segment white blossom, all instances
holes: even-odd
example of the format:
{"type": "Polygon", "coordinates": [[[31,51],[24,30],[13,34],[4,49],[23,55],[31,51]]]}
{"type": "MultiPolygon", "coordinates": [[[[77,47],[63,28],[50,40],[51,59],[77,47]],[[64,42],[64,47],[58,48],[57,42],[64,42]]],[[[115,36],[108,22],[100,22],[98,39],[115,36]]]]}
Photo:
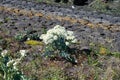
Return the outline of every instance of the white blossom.
{"type": "Polygon", "coordinates": [[[43,40],[45,44],[48,44],[53,42],[54,41],[53,36],[54,38],[53,34],[45,34],[47,35],[43,36],[43,40]]]}
{"type": "Polygon", "coordinates": [[[7,62],[7,66],[9,67],[12,66],[15,61],[16,60],[9,60],[11,61],[7,62]]]}
{"type": "Polygon", "coordinates": [[[14,68],[12,69],[18,70],[18,65],[19,67],[20,61],[22,59],[13,59],[8,62],[7,63],[7,67],[13,66],[12,67],[14,68]]]}
{"type": "Polygon", "coordinates": [[[27,38],[27,40],[30,40],[30,38],[27,38]]]}
{"type": "Polygon", "coordinates": [[[13,65],[13,66],[17,66],[20,62],[21,61],[15,61],[13,65]]]}
{"type": "Polygon", "coordinates": [[[25,57],[27,52],[29,51],[26,50],[20,50],[21,56],[24,57],[25,57]]]}
{"type": "Polygon", "coordinates": [[[14,63],[13,64],[13,68],[16,70],[18,70],[18,65],[20,64],[20,60],[22,59],[16,59],[14,63]]]}
{"type": "Polygon", "coordinates": [[[76,61],[75,59],[75,63],[78,63],[77,59],[76,61]]]}
{"type": "Polygon", "coordinates": [[[53,42],[54,40],[55,39],[50,39],[44,42],[47,44],[49,44],[53,42]]]}
{"type": "Polygon", "coordinates": [[[73,34],[73,31],[67,31],[68,35],[69,36],[73,36],[74,32],[73,34]]]}
{"type": "Polygon", "coordinates": [[[18,70],[19,70],[18,67],[19,66],[13,66],[13,69],[18,70]]]}
{"type": "Polygon", "coordinates": [[[71,6],[73,10],[75,7],[75,6],[71,6]]]}
{"type": "Polygon", "coordinates": [[[60,36],[58,35],[65,36],[67,32],[64,27],[60,26],[61,25],[56,25],[55,27],[47,31],[47,34],[54,34],[60,36]]]}
{"type": "Polygon", "coordinates": [[[46,34],[43,34],[39,37],[44,40],[43,41],[45,44],[49,44],[55,41],[55,40],[57,40],[58,38],[60,38],[60,37],[64,38],[65,40],[67,40],[65,41],[66,42],[66,45],[69,45],[70,43],[73,43],[76,42],[75,37],[73,31],[68,31],[64,27],[62,27],[63,26],[57,25],[53,28],[47,31],[47,33],[46,34]],[[66,41],[67,41],[67,42],[66,41]]]}
{"type": "Polygon", "coordinates": [[[68,40],[72,40],[76,37],[74,36],[67,36],[66,39],[68,40]]]}
{"type": "Polygon", "coordinates": [[[69,42],[65,42],[65,43],[68,47],[69,43],[69,42]]]}
{"type": "Polygon", "coordinates": [[[55,32],[54,29],[51,29],[47,31],[47,34],[53,34],[55,32]]]}
{"type": "Polygon", "coordinates": [[[77,42],[77,39],[74,39],[70,42],[75,43],[77,42]]]}
{"type": "Polygon", "coordinates": [[[56,29],[61,29],[65,30],[65,28],[59,25],[57,25],[53,28],[56,29]]]}
{"type": "Polygon", "coordinates": [[[3,50],[1,54],[2,57],[5,57],[7,55],[8,51],[7,50],[3,50]]]}
{"type": "Polygon", "coordinates": [[[40,37],[40,39],[44,39],[44,38],[46,34],[42,34],[40,37]]]}
{"type": "Polygon", "coordinates": [[[55,34],[54,39],[55,40],[59,39],[58,38],[55,34]]]}

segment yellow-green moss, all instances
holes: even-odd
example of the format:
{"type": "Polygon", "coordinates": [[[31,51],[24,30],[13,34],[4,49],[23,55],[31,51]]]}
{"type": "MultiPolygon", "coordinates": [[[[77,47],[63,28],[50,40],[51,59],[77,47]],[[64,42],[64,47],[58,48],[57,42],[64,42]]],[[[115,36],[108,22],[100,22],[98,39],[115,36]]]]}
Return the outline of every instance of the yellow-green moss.
{"type": "Polygon", "coordinates": [[[43,46],[43,42],[38,41],[34,40],[29,40],[24,43],[26,44],[31,45],[35,45],[33,46],[38,45],[39,45],[43,46]]]}

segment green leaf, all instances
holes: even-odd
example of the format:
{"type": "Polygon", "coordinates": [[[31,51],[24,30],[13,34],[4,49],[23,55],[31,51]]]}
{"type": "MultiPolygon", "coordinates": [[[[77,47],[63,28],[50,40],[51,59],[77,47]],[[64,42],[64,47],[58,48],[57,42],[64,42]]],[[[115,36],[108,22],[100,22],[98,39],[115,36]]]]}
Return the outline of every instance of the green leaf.
{"type": "Polygon", "coordinates": [[[71,56],[69,56],[71,55],[65,52],[63,50],[60,54],[60,56],[64,58],[68,61],[74,64],[77,63],[77,60],[71,56]]]}
{"type": "Polygon", "coordinates": [[[50,57],[54,56],[53,53],[55,52],[51,51],[47,51],[41,55],[43,56],[41,57],[50,57]]]}

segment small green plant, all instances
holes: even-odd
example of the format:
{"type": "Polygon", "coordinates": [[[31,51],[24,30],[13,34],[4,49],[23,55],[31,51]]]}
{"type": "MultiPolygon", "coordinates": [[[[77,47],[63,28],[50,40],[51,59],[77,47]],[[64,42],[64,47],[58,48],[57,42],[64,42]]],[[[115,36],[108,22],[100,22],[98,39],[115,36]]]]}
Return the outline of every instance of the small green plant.
{"type": "Polygon", "coordinates": [[[20,50],[21,56],[20,58],[14,59],[9,55],[7,50],[3,50],[2,52],[1,50],[0,59],[0,75],[2,76],[0,76],[2,80],[30,80],[28,79],[27,78],[19,69],[19,65],[21,62],[21,61],[25,56],[26,51],[24,50],[20,50]]]}
{"type": "Polygon", "coordinates": [[[111,55],[117,58],[120,58],[120,52],[111,52],[111,55]]]}
{"type": "Polygon", "coordinates": [[[16,35],[15,34],[15,39],[19,41],[25,41],[27,39],[26,34],[20,33],[16,35]]]}
{"type": "Polygon", "coordinates": [[[97,66],[95,65],[99,64],[99,61],[96,59],[97,60],[93,59],[93,57],[89,55],[88,58],[88,64],[92,66],[97,66]]]}
{"type": "Polygon", "coordinates": [[[45,50],[45,54],[44,52],[43,56],[47,56],[52,57],[56,55],[54,54],[58,54],[60,56],[73,63],[74,63],[78,62],[72,57],[68,51],[68,46],[72,44],[72,43],[76,43],[77,41],[77,39],[75,37],[73,32],[72,31],[68,31],[63,27],[59,25],[56,25],[55,27],[49,30],[48,30],[46,34],[42,34],[40,38],[41,38],[46,45],[45,50]]]}
{"type": "Polygon", "coordinates": [[[15,39],[21,42],[28,40],[39,40],[39,36],[36,32],[35,34],[34,31],[27,31],[24,33],[25,32],[21,33],[15,35],[15,39]]]}

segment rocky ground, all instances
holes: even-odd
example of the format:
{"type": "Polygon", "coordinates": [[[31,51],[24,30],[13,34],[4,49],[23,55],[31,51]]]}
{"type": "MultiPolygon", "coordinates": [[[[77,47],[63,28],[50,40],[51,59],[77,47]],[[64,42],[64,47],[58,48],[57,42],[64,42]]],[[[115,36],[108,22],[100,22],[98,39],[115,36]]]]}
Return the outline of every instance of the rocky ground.
{"type": "Polygon", "coordinates": [[[81,48],[83,46],[89,46],[90,43],[96,43],[94,44],[104,45],[104,46],[109,48],[112,51],[120,51],[120,17],[118,16],[108,15],[102,14],[95,12],[85,11],[81,9],[80,11],[78,6],[74,9],[73,9],[70,7],[63,7],[55,5],[54,6],[50,4],[42,3],[31,2],[23,0],[15,1],[17,0],[11,0],[13,1],[7,0],[1,0],[0,7],[0,23],[1,21],[0,28],[2,29],[6,29],[10,33],[9,35],[13,36],[18,33],[22,31],[31,30],[35,30],[39,33],[41,34],[41,29],[45,28],[48,29],[58,24],[63,26],[70,30],[74,31],[78,40],[79,40],[81,48]]]}
{"type": "MultiPolygon", "coordinates": [[[[21,67],[22,67],[22,71],[28,76],[33,78],[35,78],[31,80],[56,80],[56,78],[58,78],[57,80],[119,80],[120,78],[120,62],[119,58],[114,57],[110,55],[106,56],[99,56],[93,55],[93,54],[98,53],[105,54],[111,52],[120,52],[120,16],[118,15],[114,15],[102,14],[97,12],[84,10],[80,7],[76,7],[75,9],[71,8],[71,6],[67,6],[53,5],[44,3],[40,3],[23,0],[0,0],[0,48],[6,49],[10,49],[11,53],[15,53],[19,51],[21,49],[25,49],[29,50],[28,56],[23,63],[21,67]],[[42,49],[41,45],[33,45],[35,46],[25,44],[25,41],[19,42],[14,39],[14,37],[18,34],[23,33],[23,34],[27,32],[28,31],[39,34],[40,36],[45,31],[55,26],[56,25],[60,25],[65,27],[66,29],[74,31],[75,35],[78,40],[78,44],[70,47],[75,48],[77,48],[75,54],[76,59],[78,60],[78,64],[74,65],[58,57],[56,58],[50,59],[44,59],[40,57],[42,49]],[[84,49],[90,50],[91,45],[94,49],[91,55],[85,55],[87,54],[81,51],[84,49]],[[101,48],[97,53],[97,48],[101,48]]],[[[117,57],[119,57],[118,54],[117,57]]]]}

